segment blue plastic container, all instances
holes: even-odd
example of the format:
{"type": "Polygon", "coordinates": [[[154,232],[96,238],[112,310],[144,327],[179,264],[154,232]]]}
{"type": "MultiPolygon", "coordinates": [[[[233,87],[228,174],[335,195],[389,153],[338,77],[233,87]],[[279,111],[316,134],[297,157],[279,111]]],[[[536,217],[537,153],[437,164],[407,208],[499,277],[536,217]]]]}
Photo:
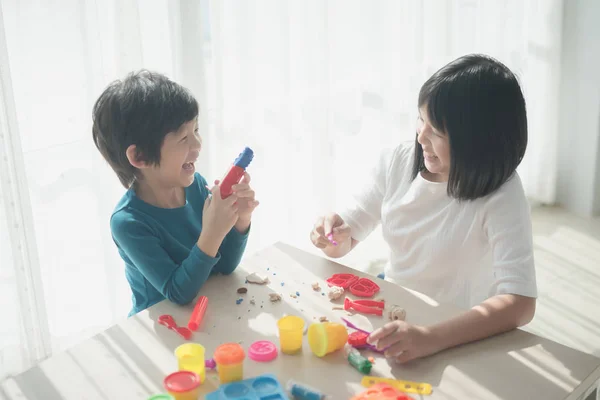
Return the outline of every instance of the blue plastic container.
{"type": "Polygon", "coordinates": [[[221,385],[218,390],[206,395],[206,400],[289,400],[289,396],[287,395],[285,390],[274,375],[270,374],[264,374],[256,377],[221,385]]]}

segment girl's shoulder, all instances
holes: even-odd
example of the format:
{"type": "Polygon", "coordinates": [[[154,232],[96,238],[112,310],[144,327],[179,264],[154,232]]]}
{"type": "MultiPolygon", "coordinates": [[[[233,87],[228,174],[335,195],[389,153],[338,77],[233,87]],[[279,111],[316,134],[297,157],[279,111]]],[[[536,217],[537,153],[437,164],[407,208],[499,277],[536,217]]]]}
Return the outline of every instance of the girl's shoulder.
{"type": "Polygon", "coordinates": [[[483,212],[484,221],[495,221],[495,223],[514,223],[517,221],[528,222],[530,218],[530,205],[525,193],[519,174],[515,171],[513,175],[501,186],[494,192],[482,198],[477,200],[483,212]]]}
{"type": "Polygon", "coordinates": [[[403,142],[394,146],[386,147],[381,150],[379,157],[380,169],[385,172],[387,177],[402,177],[409,176],[412,171],[415,149],[415,145],[414,141],[406,141],[408,142],[403,142]]]}

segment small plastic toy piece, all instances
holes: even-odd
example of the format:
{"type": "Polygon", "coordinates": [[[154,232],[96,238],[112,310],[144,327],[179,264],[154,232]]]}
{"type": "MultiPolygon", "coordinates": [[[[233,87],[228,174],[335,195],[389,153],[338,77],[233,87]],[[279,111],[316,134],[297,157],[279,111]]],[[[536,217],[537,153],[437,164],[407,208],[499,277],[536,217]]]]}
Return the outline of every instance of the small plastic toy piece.
{"type": "Polygon", "coordinates": [[[277,348],[272,342],[263,340],[254,342],[250,347],[248,351],[248,357],[253,360],[259,362],[267,362],[272,360],[276,358],[278,354],[277,348]]]}
{"type": "Polygon", "coordinates": [[[346,297],[344,304],[344,309],[347,311],[352,309],[359,312],[366,314],[371,314],[381,316],[383,315],[383,309],[385,306],[385,302],[379,302],[371,300],[359,300],[353,301],[346,297]]]}
{"type": "Polygon", "coordinates": [[[245,358],[245,353],[241,345],[237,343],[226,343],[217,347],[214,353],[213,357],[217,365],[219,379],[222,384],[242,380],[243,378],[243,362],[245,358]]]}
{"type": "Polygon", "coordinates": [[[211,369],[212,370],[216,369],[216,365],[217,367],[215,360],[211,358],[212,359],[209,359],[205,360],[205,368],[211,369]]]}
{"type": "Polygon", "coordinates": [[[342,325],[337,323],[326,322],[324,323],[312,323],[308,329],[308,341],[311,349],[316,356],[321,357],[343,348],[348,338],[348,333],[346,328],[342,325]]]}
{"type": "Polygon", "coordinates": [[[199,377],[202,384],[205,380],[205,362],[204,358],[205,354],[205,349],[202,345],[195,343],[184,343],[175,349],[174,353],[178,361],[178,365],[180,372],[185,370],[195,372],[199,377]]]}
{"type": "Polygon", "coordinates": [[[316,291],[321,291],[321,290],[319,282],[314,282],[313,284],[312,282],[312,286],[311,284],[313,290],[316,291]]]}
{"type": "Polygon", "coordinates": [[[333,238],[333,233],[330,233],[326,236],[327,238],[330,242],[332,245],[337,246],[338,244],[333,238]]]}
{"type": "Polygon", "coordinates": [[[192,333],[188,328],[184,327],[178,327],[172,315],[165,314],[158,317],[158,323],[177,333],[186,340],[190,340],[192,333]]]}
{"type": "Polygon", "coordinates": [[[432,387],[430,384],[426,383],[398,380],[391,379],[372,376],[365,376],[361,381],[362,386],[369,388],[376,384],[384,383],[402,392],[408,393],[412,393],[422,395],[428,395],[432,393],[432,387]]]}
{"type": "Polygon", "coordinates": [[[371,387],[367,390],[358,395],[351,398],[350,400],[413,400],[411,397],[397,390],[391,386],[385,383],[381,383],[371,387]]]}
{"type": "Polygon", "coordinates": [[[291,379],[287,382],[286,387],[289,393],[291,393],[292,397],[297,400],[324,400],[330,397],[313,388],[304,384],[303,384],[291,379]]]}
{"type": "Polygon", "coordinates": [[[224,199],[228,197],[232,194],[232,186],[239,183],[243,176],[246,169],[252,160],[254,156],[253,152],[248,146],[244,149],[235,160],[233,164],[225,176],[222,180],[220,184],[220,188],[221,196],[224,199]]]}
{"type": "Polygon", "coordinates": [[[349,291],[356,296],[361,297],[371,297],[380,291],[380,287],[373,281],[367,278],[360,278],[353,274],[335,274],[326,280],[330,286],[338,286],[349,291]]]}
{"type": "Polygon", "coordinates": [[[219,389],[206,395],[205,400],[231,400],[235,399],[254,400],[286,400],[289,398],[284,389],[273,374],[264,374],[259,376],[236,382],[221,385],[219,389]]]}
{"type": "Polygon", "coordinates": [[[208,298],[205,296],[200,296],[197,301],[188,323],[188,328],[192,331],[197,331],[200,326],[207,308],[208,302],[208,298]]]}
{"type": "Polygon", "coordinates": [[[361,355],[360,352],[347,343],[344,347],[347,358],[349,363],[356,369],[363,374],[369,374],[372,367],[372,363],[366,358],[361,355]]]}
{"type": "Polygon", "coordinates": [[[177,400],[195,400],[199,397],[200,378],[196,373],[189,371],[178,371],[167,376],[164,380],[163,384],[168,393],[177,400]]]}

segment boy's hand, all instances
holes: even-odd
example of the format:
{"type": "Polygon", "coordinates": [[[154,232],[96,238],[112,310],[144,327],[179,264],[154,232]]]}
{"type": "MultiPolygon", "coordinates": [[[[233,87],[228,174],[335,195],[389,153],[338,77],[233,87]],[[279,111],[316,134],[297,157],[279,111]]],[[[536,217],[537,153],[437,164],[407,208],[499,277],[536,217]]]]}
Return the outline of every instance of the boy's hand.
{"type": "Polygon", "coordinates": [[[209,255],[215,256],[224,238],[238,220],[238,207],[236,203],[238,199],[235,194],[230,195],[227,199],[221,199],[220,186],[216,185],[210,190],[212,195],[205,200],[202,219],[202,230],[198,242],[199,248],[209,255]]]}
{"type": "Polygon", "coordinates": [[[235,225],[237,230],[244,233],[248,228],[250,224],[252,213],[259,204],[259,203],[255,198],[255,193],[250,185],[251,177],[246,171],[243,177],[240,182],[241,183],[232,186],[233,194],[237,196],[238,200],[237,202],[238,208],[238,220],[235,225]]]}
{"type": "Polygon", "coordinates": [[[310,236],[312,243],[318,248],[323,249],[329,246],[334,246],[334,242],[338,245],[350,240],[351,233],[351,229],[338,214],[334,213],[324,217],[319,217],[315,224],[310,236]]]}
{"type": "Polygon", "coordinates": [[[392,358],[399,363],[403,363],[433,354],[441,350],[438,344],[428,328],[410,324],[404,321],[394,321],[387,324],[371,333],[368,339],[369,343],[375,345],[381,350],[385,349],[385,357],[392,358]]]}

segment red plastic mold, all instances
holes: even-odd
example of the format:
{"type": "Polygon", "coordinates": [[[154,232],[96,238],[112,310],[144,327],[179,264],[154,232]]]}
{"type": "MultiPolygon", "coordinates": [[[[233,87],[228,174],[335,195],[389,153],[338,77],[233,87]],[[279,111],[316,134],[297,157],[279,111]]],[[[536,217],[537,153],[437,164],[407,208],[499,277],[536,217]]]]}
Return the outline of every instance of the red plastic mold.
{"type": "Polygon", "coordinates": [[[383,315],[383,310],[386,304],[382,301],[364,300],[359,300],[353,301],[346,297],[344,303],[344,310],[348,311],[352,309],[359,312],[366,314],[371,314],[381,316],[383,315]]]}
{"type": "Polygon", "coordinates": [[[188,328],[184,327],[178,327],[172,315],[165,314],[158,317],[158,323],[177,333],[186,340],[190,340],[192,333],[188,328]]]}
{"type": "Polygon", "coordinates": [[[360,278],[353,274],[341,273],[343,274],[335,274],[328,279],[327,280],[329,286],[338,286],[350,291],[353,295],[360,297],[371,297],[380,291],[380,287],[374,282],[367,278],[360,278]]]}

